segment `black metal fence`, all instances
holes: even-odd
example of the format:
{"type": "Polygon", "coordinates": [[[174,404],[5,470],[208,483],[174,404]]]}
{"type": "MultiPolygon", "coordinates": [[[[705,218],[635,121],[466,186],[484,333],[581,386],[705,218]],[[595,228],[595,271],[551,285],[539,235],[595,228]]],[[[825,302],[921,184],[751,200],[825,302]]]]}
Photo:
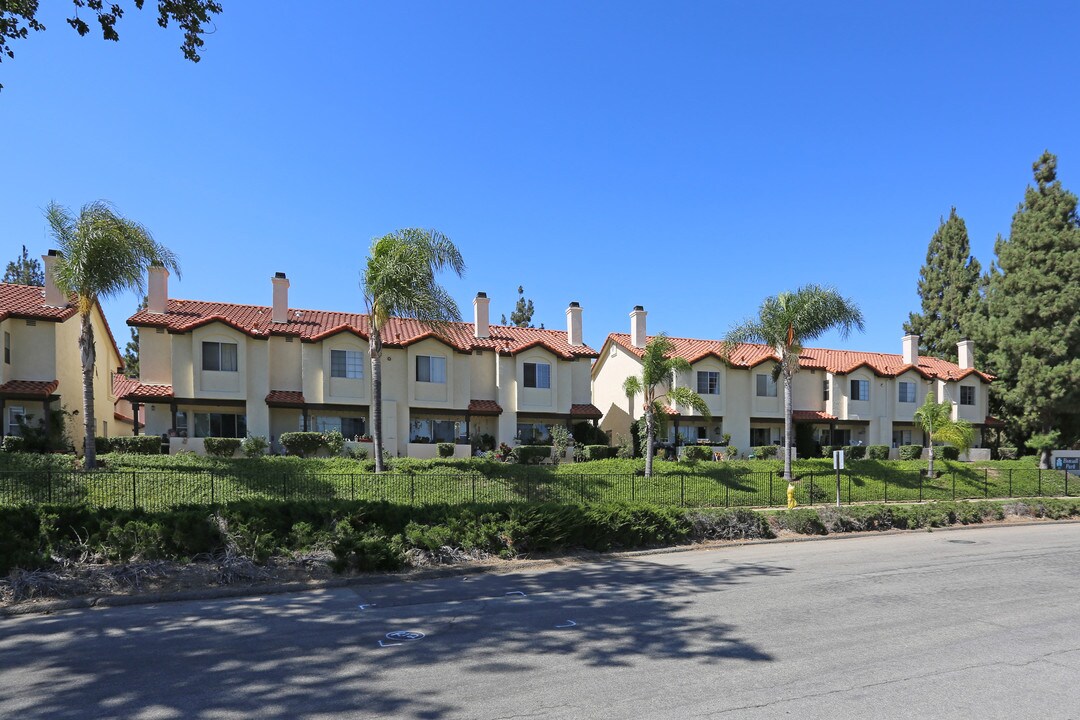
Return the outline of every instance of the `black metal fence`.
{"type": "MultiPolygon", "coordinates": [[[[449,474],[367,473],[345,474],[286,472],[280,474],[175,470],[164,471],[138,470],[64,471],[48,470],[0,472],[0,505],[84,503],[96,506],[156,510],[184,504],[216,504],[248,499],[285,500],[343,499],[348,500],[380,500],[412,505],[431,504],[630,501],[680,507],[766,507],[787,505],[787,485],[778,472],[725,469],[721,471],[654,475],[550,473],[542,470],[518,472],[511,477],[490,477],[474,472],[449,474]]],[[[971,468],[927,478],[921,472],[878,469],[871,475],[850,471],[803,474],[795,485],[795,498],[800,505],[833,504],[839,499],[841,503],[904,502],[982,498],[1065,497],[1080,493],[1075,474],[1057,470],[971,468]]]]}

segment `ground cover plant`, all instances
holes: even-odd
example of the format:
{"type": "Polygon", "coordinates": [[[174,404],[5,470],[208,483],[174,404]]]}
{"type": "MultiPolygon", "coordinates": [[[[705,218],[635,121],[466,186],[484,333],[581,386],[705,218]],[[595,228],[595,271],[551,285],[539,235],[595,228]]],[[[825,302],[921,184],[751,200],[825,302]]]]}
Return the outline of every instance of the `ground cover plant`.
{"type": "MultiPolygon", "coordinates": [[[[192,455],[148,456],[117,453],[100,456],[104,467],[89,474],[79,472],[72,456],[0,453],[0,504],[78,502],[109,507],[158,509],[187,504],[209,504],[242,500],[336,499],[386,501],[413,505],[500,502],[640,502],[679,507],[765,507],[786,504],[779,460],[716,461],[709,460],[655,461],[653,477],[644,477],[643,460],[609,459],[552,466],[525,465],[478,458],[426,460],[391,458],[388,473],[375,475],[373,462],[365,459],[280,457],[224,458],[192,455]]],[[[1063,496],[1080,494],[1077,478],[1062,471],[1039,470],[1033,457],[1018,460],[969,463],[936,460],[937,477],[927,478],[925,461],[852,460],[841,474],[840,495],[843,504],[1031,496],[1063,496]]],[[[795,461],[796,499],[800,505],[836,503],[836,478],[829,459],[815,458],[795,461]]]]}

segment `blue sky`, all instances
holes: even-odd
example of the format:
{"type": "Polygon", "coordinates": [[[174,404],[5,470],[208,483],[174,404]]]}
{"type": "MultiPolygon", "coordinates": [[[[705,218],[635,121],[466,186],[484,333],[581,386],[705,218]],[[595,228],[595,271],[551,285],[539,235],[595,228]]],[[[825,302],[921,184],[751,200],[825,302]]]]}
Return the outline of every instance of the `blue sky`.
{"type": "MultiPolygon", "coordinates": [[[[1031,164],[1045,148],[1059,155],[1059,178],[1080,192],[1080,96],[1076,91],[1080,8],[1074,3],[863,3],[401,2],[280,4],[222,0],[225,7],[197,65],[182,60],[178,28],[159,29],[150,12],[130,9],[119,25],[120,43],[78,37],[63,21],[69,2],[43,3],[40,17],[49,29],[13,45],[17,57],[0,64],[4,192],[0,194],[0,262],[14,258],[21,243],[38,256],[51,246],[41,210],[51,199],[72,207],[103,197],[146,225],[182,258],[183,278],[170,283],[172,297],[270,304],[273,273],[289,274],[292,307],[362,311],[358,279],[371,239],[403,226],[436,227],[459,245],[469,269],[464,279],[445,278],[467,320],[478,289],[491,295],[493,320],[512,310],[520,283],[537,306],[535,322],[562,329],[569,300],[583,303],[585,340],[597,349],[610,331],[627,332],[631,307],[645,305],[650,331],[710,339],[755,312],[763,297],[811,282],[832,284],[863,307],[867,331],[847,340],[828,335],[814,345],[899,353],[903,320],[919,306],[915,283],[931,235],[953,204],[969,226],[973,252],[986,268],[1031,178],[1031,164]]],[[[138,298],[131,294],[105,303],[106,312],[119,338],[138,298]]]]}

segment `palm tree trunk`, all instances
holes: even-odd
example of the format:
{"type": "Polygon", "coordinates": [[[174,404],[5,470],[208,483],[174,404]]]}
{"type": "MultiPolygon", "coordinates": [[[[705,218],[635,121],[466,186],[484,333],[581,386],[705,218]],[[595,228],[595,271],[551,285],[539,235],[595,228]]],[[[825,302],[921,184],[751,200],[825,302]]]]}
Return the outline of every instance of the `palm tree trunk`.
{"type": "Polygon", "coordinates": [[[385,471],[383,456],[382,411],[381,364],[381,354],[382,346],[380,333],[372,324],[370,338],[370,347],[372,394],[371,414],[373,449],[375,457],[375,473],[381,473],[385,471]]]}
{"type": "Polygon", "coordinates": [[[784,480],[788,482],[792,481],[791,456],[793,407],[792,402],[792,374],[785,369],[783,373],[784,381],[785,430],[784,451],[784,480]]]}
{"type": "Polygon", "coordinates": [[[94,367],[96,359],[94,344],[94,337],[90,312],[81,315],[81,330],[79,340],[79,344],[81,352],[83,391],[84,436],[84,468],[93,469],[96,464],[94,397],[94,367]]]}
{"type": "Polygon", "coordinates": [[[655,440],[655,424],[653,414],[651,409],[646,409],[645,413],[647,436],[646,444],[645,473],[645,477],[651,477],[653,467],[655,440]]]}

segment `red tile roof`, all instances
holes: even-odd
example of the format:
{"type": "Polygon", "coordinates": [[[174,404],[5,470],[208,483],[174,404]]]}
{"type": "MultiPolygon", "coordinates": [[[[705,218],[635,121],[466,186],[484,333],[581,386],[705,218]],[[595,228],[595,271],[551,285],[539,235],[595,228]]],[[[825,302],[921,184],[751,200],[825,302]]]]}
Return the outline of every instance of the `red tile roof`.
{"type": "MultiPolygon", "coordinates": [[[[77,300],[75,295],[70,296],[66,307],[60,309],[44,305],[45,292],[43,287],[4,283],[0,283],[0,320],[11,318],[62,322],[77,314],[77,300]]],[[[98,305],[98,310],[110,341],[122,364],[123,359],[106,318],[98,305]]]]}
{"type": "MultiPolygon", "coordinates": [[[[929,379],[959,380],[973,374],[988,382],[994,377],[974,369],[962,370],[957,364],[936,358],[919,356],[917,367],[904,363],[902,355],[896,354],[810,348],[803,348],[799,358],[800,367],[804,369],[821,369],[838,374],[847,374],[861,367],[867,367],[878,376],[894,377],[911,370],[929,379]]],[[[723,359],[723,341],[680,338],[671,337],[676,354],[692,363],[710,356],[723,359]]],[[[778,359],[774,349],[766,345],[754,344],[737,344],[728,361],[734,367],[751,368],[764,362],[778,359]]],[[[608,340],[617,344],[639,357],[643,357],[644,349],[633,347],[629,334],[613,333],[608,335],[608,340]]]]}
{"type": "Polygon", "coordinates": [[[991,415],[987,415],[984,422],[984,425],[992,427],[1005,427],[1005,422],[998,418],[991,415]]]}
{"type": "Polygon", "coordinates": [[[575,404],[571,406],[570,415],[573,417],[596,418],[601,418],[604,414],[592,404],[575,404]]]}
{"type": "Polygon", "coordinates": [[[43,381],[12,380],[0,385],[0,395],[11,397],[36,398],[37,397],[45,398],[53,394],[58,387],[59,380],[43,381]]]}
{"type": "Polygon", "coordinates": [[[834,421],[839,419],[835,416],[822,411],[812,410],[795,410],[792,414],[792,418],[793,422],[821,422],[834,421]]]}
{"type": "MultiPolygon", "coordinates": [[[[164,315],[142,310],[127,320],[129,325],[140,327],[161,327],[175,333],[183,333],[212,322],[221,322],[255,338],[265,338],[274,335],[287,335],[297,337],[306,342],[315,342],[342,332],[349,332],[367,340],[369,331],[369,316],[356,313],[289,309],[286,323],[271,323],[272,311],[271,307],[199,301],[169,299],[164,315]]],[[[443,338],[415,319],[391,318],[382,332],[384,346],[403,347],[430,337],[439,339],[458,351],[465,353],[480,349],[516,354],[535,346],[540,346],[565,359],[598,357],[598,353],[587,345],[569,346],[565,331],[490,325],[490,338],[475,338],[473,324],[464,322],[450,323],[443,338]]]]}
{"type": "Polygon", "coordinates": [[[145,384],[137,380],[117,374],[114,378],[113,387],[116,400],[124,399],[137,402],[146,401],[158,401],[173,398],[173,389],[171,385],[165,385],[145,384]]]}
{"type": "Polygon", "coordinates": [[[469,413],[475,415],[498,415],[504,411],[496,401],[488,400],[481,400],[471,399],[468,408],[469,413]]]}
{"type": "Polygon", "coordinates": [[[299,391],[271,390],[265,399],[266,405],[274,407],[302,407],[305,403],[305,399],[303,393],[299,391]]]}

